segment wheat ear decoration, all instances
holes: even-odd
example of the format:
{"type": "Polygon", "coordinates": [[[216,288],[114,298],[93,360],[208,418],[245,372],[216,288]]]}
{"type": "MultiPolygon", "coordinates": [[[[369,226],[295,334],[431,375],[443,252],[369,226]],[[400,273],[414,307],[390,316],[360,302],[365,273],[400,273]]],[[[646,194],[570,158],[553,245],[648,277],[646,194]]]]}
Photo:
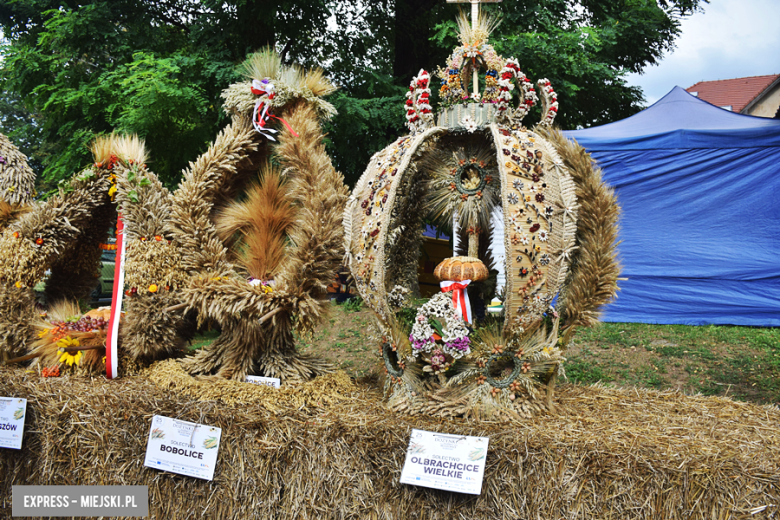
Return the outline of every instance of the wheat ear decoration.
{"type": "Polygon", "coordinates": [[[559,130],[540,127],[536,131],[552,142],[569,171],[576,186],[576,193],[579,206],[577,229],[577,248],[574,252],[569,276],[561,297],[563,344],[567,345],[576,327],[593,326],[598,320],[602,307],[614,298],[618,290],[617,282],[620,271],[617,253],[618,222],[620,211],[614,191],[603,182],[601,170],[594,166],[593,160],[584,148],[564,136],[559,130]]]}
{"type": "MultiPolygon", "coordinates": [[[[112,181],[112,164],[98,161],[93,165],[74,175],[57,193],[10,224],[0,237],[0,298],[0,357],[23,351],[33,339],[32,321],[38,313],[35,309],[33,288],[43,277],[46,270],[50,271],[44,294],[47,302],[52,303],[58,300],[87,298],[96,285],[96,275],[99,271],[101,251],[98,245],[106,239],[111,222],[115,219],[115,210],[108,194],[112,181]]],[[[96,158],[111,157],[111,136],[95,140],[96,158]]]]}
{"type": "Polygon", "coordinates": [[[143,364],[170,356],[183,349],[188,338],[187,325],[181,313],[165,312],[166,308],[181,303],[181,288],[187,279],[181,267],[181,249],[172,238],[171,216],[172,196],[153,172],[146,167],[147,156],[144,142],[135,136],[118,136],[115,140],[115,150],[120,162],[117,168],[117,201],[124,223],[124,240],[126,245],[125,284],[132,291],[124,301],[125,315],[122,321],[121,338],[122,353],[126,352],[133,361],[143,364]]]}

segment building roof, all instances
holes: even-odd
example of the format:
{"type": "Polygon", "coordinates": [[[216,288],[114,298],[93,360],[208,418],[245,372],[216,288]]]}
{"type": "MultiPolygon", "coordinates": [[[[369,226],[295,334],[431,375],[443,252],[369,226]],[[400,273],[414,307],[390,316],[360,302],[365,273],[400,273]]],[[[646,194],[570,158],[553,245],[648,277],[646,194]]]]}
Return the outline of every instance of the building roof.
{"type": "Polygon", "coordinates": [[[685,90],[712,104],[722,108],[731,107],[732,112],[740,112],[776,82],[780,79],[780,74],[720,80],[699,82],[685,90]]]}

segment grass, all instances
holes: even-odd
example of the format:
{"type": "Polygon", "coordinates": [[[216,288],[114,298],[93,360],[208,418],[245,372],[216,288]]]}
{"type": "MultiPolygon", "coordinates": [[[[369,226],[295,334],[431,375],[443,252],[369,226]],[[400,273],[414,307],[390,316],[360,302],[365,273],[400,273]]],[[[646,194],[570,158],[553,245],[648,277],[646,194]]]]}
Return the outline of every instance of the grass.
{"type": "Polygon", "coordinates": [[[354,377],[361,377],[367,375],[376,368],[380,356],[377,342],[371,339],[373,324],[372,314],[365,306],[360,298],[351,298],[340,304],[331,301],[330,315],[319,328],[313,334],[303,337],[297,337],[297,348],[303,352],[315,353],[334,363],[337,367],[347,372],[354,377]]]}
{"type": "Polygon", "coordinates": [[[211,343],[219,337],[220,331],[216,329],[212,329],[204,332],[199,332],[193,339],[189,347],[190,350],[196,350],[211,343]]]}
{"type": "Polygon", "coordinates": [[[346,300],[341,304],[340,304],[342,309],[348,312],[359,312],[363,307],[363,300],[359,297],[353,297],[346,300]]]}
{"type": "Polygon", "coordinates": [[[764,403],[780,403],[780,329],[725,326],[706,326],[660,325],[617,323],[604,323],[594,328],[579,331],[567,355],[568,361],[565,366],[571,382],[585,384],[599,382],[617,385],[632,385],[655,388],[675,388],[688,393],[701,393],[707,395],[725,395],[736,399],[764,403]]]}
{"type": "MultiPolygon", "coordinates": [[[[655,325],[630,323],[604,323],[593,328],[579,330],[566,354],[565,368],[569,382],[577,384],[599,383],[617,386],[634,386],[658,389],[676,389],[689,394],[719,395],[759,403],[780,403],[780,329],[722,326],[655,325]]],[[[312,335],[296,338],[299,350],[324,357],[354,377],[361,377],[382,369],[379,339],[373,336],[373,314],[359,299],[351,299],[341,304],[331,303],[330,315],[312,335]]],[[[197,348],[214,340],[219,333],[212,331],[195,338],[191,348],[197,348]]]]}

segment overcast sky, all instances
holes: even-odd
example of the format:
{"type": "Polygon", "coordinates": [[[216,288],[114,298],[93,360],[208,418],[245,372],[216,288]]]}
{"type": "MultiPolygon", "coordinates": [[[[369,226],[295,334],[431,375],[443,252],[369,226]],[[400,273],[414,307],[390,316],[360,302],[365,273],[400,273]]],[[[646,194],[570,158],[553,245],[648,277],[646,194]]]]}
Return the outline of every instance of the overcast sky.
{"type": "Polygon", "coordinates": [[[643,75],[631,74],[628,78],[629,84],[642,87],[648,106],[660,99],[676,85],[686,89],[699,81],[705,81],[774,74],[780,74],[780,0],[711,0],[711,4],[705,4],[704,11],[682,21],[682,34],[677,41],[675,50],[664,56],[658,65],[648,67],[643,75]]]}

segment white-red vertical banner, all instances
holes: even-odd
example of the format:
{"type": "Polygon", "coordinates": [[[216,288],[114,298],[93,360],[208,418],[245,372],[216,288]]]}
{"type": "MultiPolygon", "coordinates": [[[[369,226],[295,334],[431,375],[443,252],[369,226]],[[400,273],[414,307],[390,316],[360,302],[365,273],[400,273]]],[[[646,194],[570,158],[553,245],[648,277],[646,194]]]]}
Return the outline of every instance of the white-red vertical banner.
{"type": "Polygon", "coordinates": [[[124,239],[124,227],[121,213],[119,213],[117,218],[116,235],[116,241],[117,251],[115,265],[114,282],[112,296],[111,311],[106,342],[106,378],[113,379],[117,377],[118,359],[118,353],[117,348],[119,327],[121,315],[122,302],[124,293],[124,270],[126,243],[124,239]]]}

